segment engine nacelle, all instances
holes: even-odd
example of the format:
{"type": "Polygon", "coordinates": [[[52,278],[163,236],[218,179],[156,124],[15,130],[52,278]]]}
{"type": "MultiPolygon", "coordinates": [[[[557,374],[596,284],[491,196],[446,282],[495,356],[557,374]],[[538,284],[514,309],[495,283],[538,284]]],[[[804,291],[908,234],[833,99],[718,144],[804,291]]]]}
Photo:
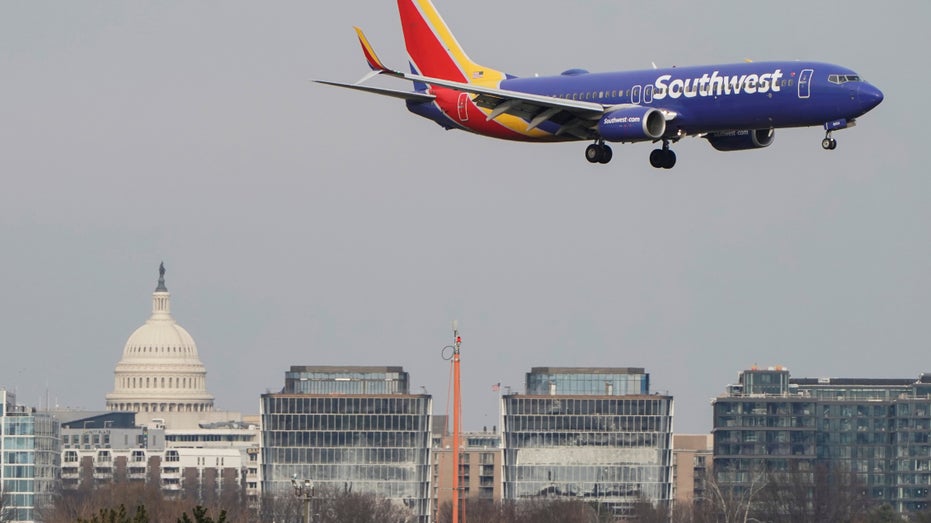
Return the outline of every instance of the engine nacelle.
{"type": "Polygon", "coordinates": [[[602,117],[598,124],[598,131],[602,139],[613,142],[628,142],[648,140],[654,140],[662,137],[666,129],[666,121],[662,112],[656,109],[638,106],[630,106],[613,111],[602,117]]]}
{"type": "Polygon", "coordinates": [[[748,130],[730,131],[709,133],[705,137],[716,150],[723,151],[732,151],[763,148],[768,146],[774,141],[774,129],[758,129],[754,130],[748,130]]]}

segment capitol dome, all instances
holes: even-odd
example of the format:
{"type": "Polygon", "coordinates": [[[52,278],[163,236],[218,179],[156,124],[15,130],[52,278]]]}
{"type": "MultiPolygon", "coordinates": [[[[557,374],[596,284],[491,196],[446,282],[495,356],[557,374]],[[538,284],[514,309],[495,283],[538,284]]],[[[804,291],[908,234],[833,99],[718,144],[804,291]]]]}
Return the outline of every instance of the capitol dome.
{"type": "Polygon", "coordinates": [[[199,358],[196,345],[190,334],[174,320],[170,313],[169,294],[164,282],[165,265],[160,265],[158,285],[153,295],[152,314],[148,320],[131,334],[125,345],[122,357],[115,369],[115,383],[113,392],[106,395],[106,410],[141,412],[201,412],[212,411],[214,397],[206,391],[206,370],[199,358]]]}

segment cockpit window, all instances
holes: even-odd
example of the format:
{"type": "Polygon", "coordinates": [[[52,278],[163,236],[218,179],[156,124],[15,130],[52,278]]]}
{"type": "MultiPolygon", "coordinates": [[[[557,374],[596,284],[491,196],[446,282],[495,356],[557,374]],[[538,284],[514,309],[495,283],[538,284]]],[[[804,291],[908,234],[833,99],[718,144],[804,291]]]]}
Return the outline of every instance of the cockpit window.
{"type": "Polygon", "coordinates": [[[858,82],[862,81],[858,75],[848,74],[850,75],[837,74],[833,74],[828,77],[829,82],[837,84],[843,84],[849,82],[858,82]]]}

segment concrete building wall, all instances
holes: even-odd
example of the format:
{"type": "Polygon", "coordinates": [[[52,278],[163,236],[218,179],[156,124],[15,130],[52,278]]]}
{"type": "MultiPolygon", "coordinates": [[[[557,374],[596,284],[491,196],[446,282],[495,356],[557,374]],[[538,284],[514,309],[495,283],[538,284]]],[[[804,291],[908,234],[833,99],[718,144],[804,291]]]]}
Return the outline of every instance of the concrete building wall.
{"type": "Polygon", "coordinates": [[[713,436],[709,434],[690,435],[686,434],[673,434],[673,458],[674,500],[679,503],[690,503],[705,496],[706,481],[710,474],[713,456],[713,436]]]}

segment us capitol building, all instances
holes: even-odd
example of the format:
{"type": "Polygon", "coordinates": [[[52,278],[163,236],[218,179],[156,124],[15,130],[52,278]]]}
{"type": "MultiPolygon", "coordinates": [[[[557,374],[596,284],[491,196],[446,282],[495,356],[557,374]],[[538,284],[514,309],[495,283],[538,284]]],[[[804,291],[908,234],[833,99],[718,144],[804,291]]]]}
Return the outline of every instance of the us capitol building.
{"type": "Polygon", "coordinates": [[[170,295],[165,284],[165,269],[163,263],[159,268],[159,280],[153,296],[151,317],[128,338],[120,360],[115,369],[115,382],[113,392],[106,395],[106,410],[111,411],[129,411],[138,413],[157,413],[163,418],[162,414],[181,413],[202,413],[214,411],[214,396],[206,391],[206,370],[198,355],[196,344],[190,334],[174,320],[170,313],[170,295]]]}
{"type": "Polygon", "coordinates": [[[89,488],[114,481],[136,481],[157,484],[165,494],[191,494],[202,500],[212,499],[228,489],[244,489],[247,496],[254,499],[258,494],[258,417],[244,418],[241,413],[214,409],[214,395],[207,392],[205,369],[192,336],[174,320],[170,312],[170,295],[165,283],[165,267],[162,263],[153,297],[151,317],[129,336],[115,369],[113,391],[106,395],[106,411],[59,410],[51,412],[61,423],[61,479],[63,489],[89,488]]]}

